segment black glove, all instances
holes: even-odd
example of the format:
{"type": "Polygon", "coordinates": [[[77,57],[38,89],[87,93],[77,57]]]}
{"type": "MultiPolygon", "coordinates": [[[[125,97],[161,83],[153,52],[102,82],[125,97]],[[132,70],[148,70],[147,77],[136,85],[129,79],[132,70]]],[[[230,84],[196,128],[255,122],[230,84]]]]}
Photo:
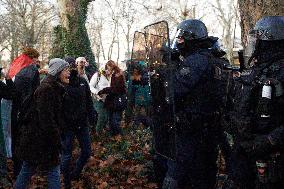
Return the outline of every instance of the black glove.
{"type": "Polygon", "coordinates": [[[254,139],[254,140],[242,142],[241,143],[242,148],[244,149],[246,153],[250,156],[256,157],[264,155],[268,152],[269,152],[272,146],[267,136],[259,136],[254,139]]]}
{"type": "Polygon", "coordinates": [[[102,90],[98,92],[98,95],[100,95],[104,94],[102,90]]]}
{"type": "Polygon", "coordinates": [[[179,51],[178,51],[174,49],[172,49],[164,45],[160,50],[160,52],[162,56],[162,61],[168,63],[169,59],[170,56],[171,58],[171,60],[174,61],[179,61],[179,57],[180,55],[179,51]]]}

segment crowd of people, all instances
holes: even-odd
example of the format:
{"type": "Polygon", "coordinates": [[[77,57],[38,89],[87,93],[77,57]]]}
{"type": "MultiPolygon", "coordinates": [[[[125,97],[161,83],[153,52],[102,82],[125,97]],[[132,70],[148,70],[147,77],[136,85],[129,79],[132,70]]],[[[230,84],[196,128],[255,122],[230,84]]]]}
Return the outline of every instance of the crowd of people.
{"type": "Polygon", "coordinates": [[[57,189],[61,187],[60,174],[63,174],[65,189],[72,188],[72,181],[78,179],[91,154],[91,145],[90,132],[99,138],[106,133],[115,140],[123,134],[121,126],[124,111],[126,124],[133,122],[133,127],[137,127],[141,124],[151,128],[153,132],[153,163],[157,186],[164,189],[213,189],[217,187],[216,182],[218,170],[216,163],[221,150],[225,160],[227,177],[222,188],[233,189],[284,189],[284,155],[283,151],[284,137],[283,116],[284,108],[284,66],[284,42],[284,16],[267,16],[258,21],[249,34],[248,46],[245,50],[243,59],[247,66],[237,71],[232,68],[218,45],[218,38],[209,36],[205,24],[199,20],[193,19],[185,20],[178,25],[174,42],[171,46],[161,48],[163,64],[152,64],[149,69],[144,61],[130,62],[126,75],[113,60],[107,61],[104,68],[100,69],[89,78],[84,68],[89,65],[85,57],[52,58],[48,63],[48,69],[40,69],[39,52],[32,48],[25,48],[22,54],[12,62],[9,71],[4,74],[4,80],[0,82],[1,113],[0,150],[0,182],[7,187],[11,186],[7,173],[6,157],[13,159],[14,189],[26,189],[32,177],[39,169],[47,174],[48,188],[57,189]],[[76,137],[81,150],[75,166],[71,166],[73,146],[76,137]]]}
{"type": "Polygon", "coordinates": [[[48,69],[41,69],[38,58],[40,55],[36,49],[30,48],[25,48],[22,54],[13,61],[8,72],[5,73],[4,80],[0,82],[1,86],[1,133],[0,137],[1,149],[0,155],[1,161],[0,171],[1,175],[1,187],[12,187],[11,178],[8,177],[7,172],[6,158],[12,158],[13,164],[13,174],[15,179],[14,188],[19,189],[27,188],[32,177],[37,170],[47,173],[48,188],[56,189],[61,187],[60,176],[62,172],[64,179],[64,186],[66,189],[71,188],[71,181],[79,179],[81,173],[91,154],[91,148],[90,129],[98,137],[104,134],[108,134],[112,137],[116,137],[122,134],[120,125],[122,118],[122,113],[126,106],[127,101],[126,94],[125,78],[123,73],[114,61],[110,60],[106,63],[105,68],[95,73],[89,82],[85,69],[88,64],[87,60],[83,57],[74,58],[69,56],[64,59],[56,58],[49,60],[48,65],[48,69]],[[80,155],[76,161],[75,166],[71,166],[73,146],[76,137],[80,148],[80,155]]]}

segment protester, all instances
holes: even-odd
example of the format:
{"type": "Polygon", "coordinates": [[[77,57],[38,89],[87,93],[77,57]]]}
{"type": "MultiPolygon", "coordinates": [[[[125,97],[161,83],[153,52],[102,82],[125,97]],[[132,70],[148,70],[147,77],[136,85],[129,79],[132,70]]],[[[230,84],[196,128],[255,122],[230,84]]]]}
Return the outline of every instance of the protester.
{"type": "Polygon", "coordinates": [[[111,135],[114,136],[121,134],[121,130],[120,125],[122,118],[122,113],[125,108],[127,105],[126,91],[125,80],[123,73],[113,60],[109,60],[106,64],[106,70],[110,72],[111,76],[111,82],[110,87],[105,88],[102,90],[98,92],[98,95],[108,94],[107,95],[105,102],[105,106],[108,111],[110,132],[111,135]]]}
{"type": "Polygon", "coordinates": [[[136,63],[133,69],[132,73],[130,77],[130,83],[128,87],[131,92],[132,96],[133,111],[134,115],[133,122],[133,126],[137,126],[141,123],[145,126],[150,126],[150,120],[147,115],[148,113],[148,109],[150,101],[150,97],[149,92],[150,94],[148,73],[146,72],[144,62],[140,62],[136,63]]]}
{"type": "Polygon", "coordinates": [[[106,94],[100,95],[98,95],[98,92],[107,87],[110,87],[110,75],[108,70],[102,70],[97,72],[92,76],[92,77],[90,81],[90,88],[93,95],[94,101],[94,105],[97,112],[98,116],[96,127],[96,135],[99,136],[102,132],[103,128],[105,128],[107,124],[108,118],[108,113],[105,107],[104,108],[104,103],[106,98],[106,94]]]}
{"type": "MultiPolygon", "coordinates": [[[[0,186],[2,186],[5,188],[7,187],[11,187],[11,183],[7,177],[6,155],[5,146],[5,142],[3,132],[2,122],[2,118],[0,117],[0,186]]],[[[5,79],[6,83],[6,85],[4,82],[0,81],[0,100],[3,98],[8,99],[12,99],[15,95],[15,91],[13,83],[11,79],[10,79],[7,75],[5,79]]],[[[0,108],[0,114],[1,116],[1,106],[0,108]]],[[[0,68],[0,74],[2,69],[3,68],[0,68]]]]}
{"type": "Polygon", "coordinates": [[[95,113],[92,100],[91,93],[88,83],[84,78],[80,76],[78,72],[79,68],[75,65],[75,59],[69,57],[64,60],[69,61],[70,67],[70,74],[69,83],[66,87],[66,94],[64,98],[63,105],[64,117],[66,124],[66,131],[63,133],[61,138],[63,147],[62,155],[62,159],[61,166],[64,177],[64,183],[65,189],[71,188],[71,180],[78,179],[84,166],[89,158],[91,154],[91,143],[89,129],[89,125],[93,126],[95,123],[95,113]],[[79,158],[77,159],[75,168],[70,172],[70,165],[72,157],[72,152],[74,140],[74,136],[78,140],[81,151],[79,158]]]}
{"type": "Polygon", "coordinates": [[[54,58],[49,61],[48,75],[47,76],[36,90],[30,101],[30,105],[28,109],[21,119],[22,120],[20,141],[16,147],[17,154],[23,161],[23,165],[20,173],[16,180],[15,189],[25,189],[30,181],[37,168],[48,172],[48,189],[60,189],[60,163],[61,143],[60,136],[66,127],[63,118],[63,97],[65,93],[64,85],[68,84],[70,74],[67,62],[58,58],[54,58]]]}
{"type": "MultiPolygon", "coordinates": [[[[19,173],[22,163],[19,159],[15,153],[15,149],[17,142],[19,134],[19,128],[17,123],[18,119],[18,114],[24,99],[31,95],[39,85],[40,81],[39,76],[39,62],[38,58],[40,54],[36,49],[27,47],[23,49],[22,54],[15,59],[12,63],[9,70],[8,75],[11,78],[13,78],[15,86],[17,93],[16,97],[13,99],[13,103],[9,100],[2,100],[3,112],[2,112],[4,117],[3,120],[5,131],[11,131],[12,153],[12,157],[14,169],[14,176],[16,177],[19,173]]],[[[6,133],[7,138],[6,139],[8,145],[10,141],[10,136],[6,133]]],[[[10,149],[8,149],[8,156],[10,153],[10,149]]]]}
{"type": "Polygon", "coordinates": [[[79,57],[76,59],[76,63],[78,70],[78,74],[79,72],[80,77],[83,77],[89,84],[89,80],[86,73],[85,67],[88,66],[89,66],[89,64],[86,59],[85,57],[79,57]]]}
{"type": "MultiPolygon", "coordinates": [[[[12,103],[12,99],[4,99],[0,100],[1,104],[1,121],[3,132],[5,147],[7,158],[12,158],[12,150],[11,145],[12,147],[11,130],[11,117],[12,103]]],[[[2,71],[2,76],[5,75],[7,75],[8,70],[7,69],[9,68],[3,68],[2,71]]],[[[5,77],[2,81],[5,83],[6,82],[5,77]]]]}

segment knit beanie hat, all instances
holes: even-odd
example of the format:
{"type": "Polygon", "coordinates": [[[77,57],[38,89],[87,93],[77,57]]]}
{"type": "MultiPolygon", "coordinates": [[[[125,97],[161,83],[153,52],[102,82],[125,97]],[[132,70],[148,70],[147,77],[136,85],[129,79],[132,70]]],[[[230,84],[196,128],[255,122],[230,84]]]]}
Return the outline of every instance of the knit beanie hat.
{"type": "Polygon", "coordinates": [[[50,60],[49,63],[48,73],[51,75],[55,76],[56,75],[69,66],[69,65],[65,60],[58,58],[54,58],[50,60]]]}
{"type": "Polygon", "coordinates": [[[70,64],[68,65],[72,68],[76,68],[76,60],[72,57],[68,57],[70,56],[66,57],[63,59],[70,64]]]}

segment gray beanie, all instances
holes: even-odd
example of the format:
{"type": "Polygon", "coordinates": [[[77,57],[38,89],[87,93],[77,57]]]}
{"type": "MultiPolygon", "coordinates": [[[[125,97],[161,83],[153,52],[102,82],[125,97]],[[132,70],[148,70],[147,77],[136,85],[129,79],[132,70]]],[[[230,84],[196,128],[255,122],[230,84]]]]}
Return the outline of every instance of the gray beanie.
{"type": "Polygon", "coordinates": [[[65,61],[65,60],[58,58],[54,58],[49,61],[49,65],[48,72],[49,74],[54,76],[59,73],[67,67],[69,66],[68,62],[65,61]]]}

